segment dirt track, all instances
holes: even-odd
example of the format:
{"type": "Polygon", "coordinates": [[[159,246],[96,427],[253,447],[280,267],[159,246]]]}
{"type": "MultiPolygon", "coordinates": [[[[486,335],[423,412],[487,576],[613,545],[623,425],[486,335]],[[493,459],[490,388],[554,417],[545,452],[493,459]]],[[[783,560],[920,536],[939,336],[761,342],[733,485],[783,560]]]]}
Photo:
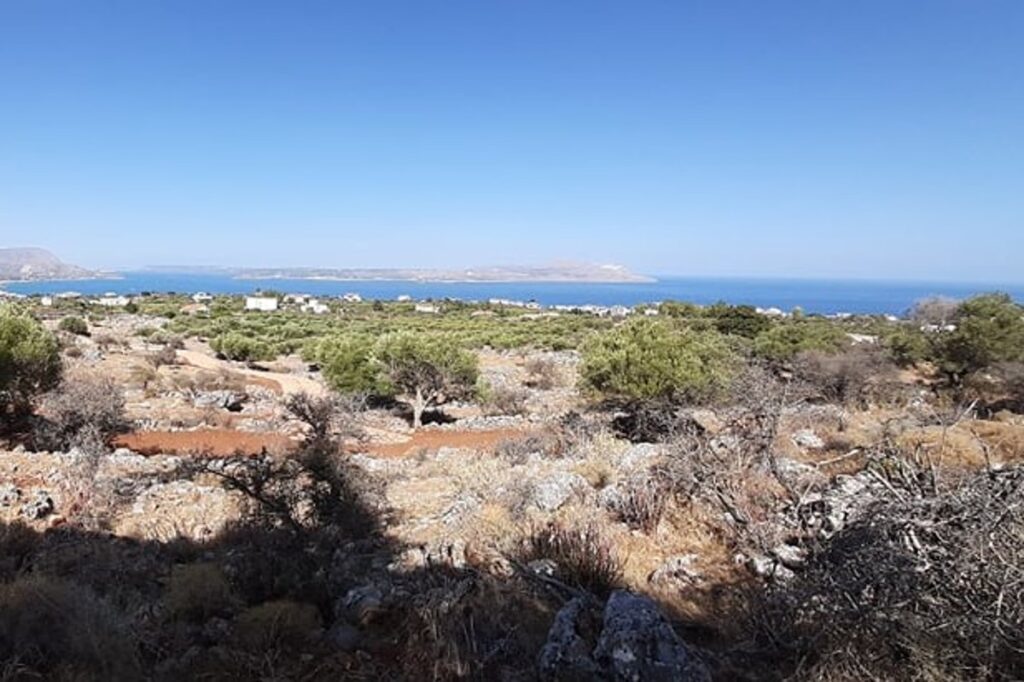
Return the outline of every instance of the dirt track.
{"type": "Polygon", "coordinates": [[[145,455],[163,454],[229,456],[236,454],[255,455],[265,451],[269,453],[283,453],[296,448],[296,442],[283,435],[276,433],[255,433],[223,429],[206,429],[191,431],[143,431],[120,435],[114,441],[115,447],[124,447],[145,455]]]}
{"type": "Polygon", "coordinates": [[[304,392],[313,395],[322,395],[327,391],[323,385],[311,378],[278,372],[258,371],[242,367],[234,363],[216,358],[197,350],[186,349],[177,351],[178,359],[192,366],[213,371],[226,371],[253,379],[257,383],[264,384],[268,381],[276,383],[283,394],[291,394],[304,392]]]}

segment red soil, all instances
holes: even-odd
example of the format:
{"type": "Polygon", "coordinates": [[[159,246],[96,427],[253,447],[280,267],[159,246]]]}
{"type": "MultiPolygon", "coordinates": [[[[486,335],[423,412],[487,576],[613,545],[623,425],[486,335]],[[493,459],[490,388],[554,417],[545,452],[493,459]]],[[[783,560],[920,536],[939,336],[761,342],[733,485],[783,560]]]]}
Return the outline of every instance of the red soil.
{"type": "MultiPolygon", "coordinates": [[[[192,431],[141,431],[117,436],[113,443],[115,447],[123,447],[145,455],[167,454],[190,455],[227,456],[238,454],[255,455],[265,451],[272,454],[281,454],[295,449],[297,442],[279,433],[256,433],[226,429],[205,429],[192,431]]],[[[371,443],[365,448],[369,453],[382,457],[400,457],[411,456],[423,450],[434,451],[444,447],[484,450],[492,448],[502,440],[520,437],[523,432],[517,429],[506,428],[480,431],[426,430],[417,432],[408,440],[398,443],[371,443]]]]}
{"type": "Polygon", "coordinates": [[[494,447],[500,441],[521,436],[523,432],[517,429],[508,428],[502,429],[475,431],[425,430],[416,432],[409,440],[399,443],[373,443],[369,445],[369,452],[382,457],[400,457],[413,455],[422,450],[434,451],[443,447],[462,448],[484,450],[494,447]]]}
{"type": "Polygon", "coordinates": [[[265,451],[271,453],[283,453],[295,448],[296,442],[278,433],[258,433],[221,429],[206,429],[193,431],[143,431],[119,435],[114,441],[115,447],[124,447],[144,455],[167,454],[189,454],[219,456],[228,456],[236,454],[255,455],[265,451]]]}

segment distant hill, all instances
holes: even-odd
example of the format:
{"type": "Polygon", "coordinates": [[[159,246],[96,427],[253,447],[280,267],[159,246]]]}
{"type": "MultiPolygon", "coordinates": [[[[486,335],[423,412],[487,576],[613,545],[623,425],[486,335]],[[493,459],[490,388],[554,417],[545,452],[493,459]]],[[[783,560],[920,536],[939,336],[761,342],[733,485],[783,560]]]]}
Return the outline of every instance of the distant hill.
{"type": "Polygon", "coordinates": [[[52,253],[44,249],[31,247],[27,248],[0,248],[0,280],[17,281],[55,279],[82,279],[94,277],[96,273],[81,267],[64,263],[52,253]]]}
{"type": "Polygon", "coordinates": [[[588,283],[635,283],[656,281],[650,277],[634,274],[624,267],[617,265],[571,264],[556,264],[547,266],[491,266],[461,269],[417,268],[322,268],[300,267],[276,268],[247,268],[209,267],[197,268],[166,266],[150,268],[166,272],[198,272],[224,274],[240,279],[313,279],[351,281],[485,282],[565,282],[588,283]]]}

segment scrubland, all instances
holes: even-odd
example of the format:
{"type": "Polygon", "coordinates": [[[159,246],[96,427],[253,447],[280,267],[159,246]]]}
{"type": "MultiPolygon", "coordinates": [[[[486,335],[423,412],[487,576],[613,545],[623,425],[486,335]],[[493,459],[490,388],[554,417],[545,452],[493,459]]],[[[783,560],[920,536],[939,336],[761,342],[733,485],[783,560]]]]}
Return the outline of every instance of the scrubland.
{"type": "Polygon", "coordinates": [[[1024,312],[1005,296],[920,303],[904,320],[765,316],[747,307],[670,304],[623,319],[445,302],[437,314],[416,314],[411,304],[331,302],[328,314],[244,312],[238,297],[194,307],[184,296],[140,297],[130,311],[105,311],[69,300],[47,309],[31,300],[0,311],[0,680],[339,680],[670,680],[1007,680],[1024,678],[1024,312]]]}

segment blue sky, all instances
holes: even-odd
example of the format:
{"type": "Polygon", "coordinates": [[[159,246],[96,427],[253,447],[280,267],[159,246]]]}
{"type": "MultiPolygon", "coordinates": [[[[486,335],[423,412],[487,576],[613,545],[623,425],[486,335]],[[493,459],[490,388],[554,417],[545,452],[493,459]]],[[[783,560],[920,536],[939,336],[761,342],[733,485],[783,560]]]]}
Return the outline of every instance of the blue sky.
{"type": "Polygon", "coordinates": [[[2,0],[0,4],[0,245],[41,245],[86,266],[119,267],[173,263],[271,266],[447,266],[580,260],[621,263],[654,274],[859,277],[1020,282],[1024,252],[1024,2],[971,0],[612,2],[508,1],[377,2],[2,0]]]}

